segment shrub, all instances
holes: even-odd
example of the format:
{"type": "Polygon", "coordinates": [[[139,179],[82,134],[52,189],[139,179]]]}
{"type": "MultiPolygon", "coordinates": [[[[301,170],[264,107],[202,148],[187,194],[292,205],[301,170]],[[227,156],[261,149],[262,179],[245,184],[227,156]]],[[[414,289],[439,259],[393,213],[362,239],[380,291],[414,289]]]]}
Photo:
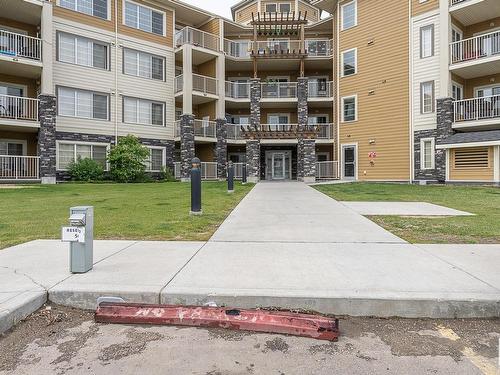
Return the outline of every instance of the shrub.
{"type": "Polygon", "coordinates": [[[174,182],[175,180],[176,182],[175,177],[170,168],[164,167],[162,167],[162,168],[159,175],[159,179],[165,181],[170,182],[174,182]]]}
{"type": "Polygon", "coordinates": [[[120,138],[117,145],[111,149],[109,155],[110,175],[113,180],[119,182],[137,182],[146,181],[146,167],[145,163],[149,156],[149,149],[141,144],[138,138],[132,135],[128,135],[125,137],[120,138]]]}
{"type": "Polygon", "coordinates": [[[79,157],[76,162],[72,162],[69,167],[69,173],[72,179],[76,181],[84,181],[88,182],[99,181],[103,179],[104,175],[104,170],[103,166],[94,160],[87,158],[82,159],[79,157]]]}

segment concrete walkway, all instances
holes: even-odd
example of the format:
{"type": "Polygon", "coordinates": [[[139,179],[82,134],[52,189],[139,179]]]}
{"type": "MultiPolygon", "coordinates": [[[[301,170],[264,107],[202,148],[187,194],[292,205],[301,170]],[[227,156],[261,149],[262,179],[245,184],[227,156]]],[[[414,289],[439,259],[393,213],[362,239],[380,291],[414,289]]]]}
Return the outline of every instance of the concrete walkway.
{"type": "Polygon", "coordinates": [[[346,202],[339,202],[347,207],[363,215],[371,216],[382,215],[407,216],[474,216],[474,214],[442,206],[424,202],[357,202],[350,201],[346,202]]]}
{"type": "Polygon", "coordinates": [[[391,316],[444,318],[465,317],[500,317],[500,277],[498,271],[500,260],[500,245],[412,245],[396,237],[349,208],[300,183],[260,183],[248,194],[208,242],[95,241],[94,269],[87,274],[71,275],[68,270],[68,245],[59,241],[34,241],[0,251],[0,333],[42,305],[48,299],[59,304],[93,310],[98,296],[119,296],[128,301],[154,303],[202,304],[213,301],[220,305],[231,305],[241,307],[275,307],[312,310],[342,315],[387,317],[391,316]]]}

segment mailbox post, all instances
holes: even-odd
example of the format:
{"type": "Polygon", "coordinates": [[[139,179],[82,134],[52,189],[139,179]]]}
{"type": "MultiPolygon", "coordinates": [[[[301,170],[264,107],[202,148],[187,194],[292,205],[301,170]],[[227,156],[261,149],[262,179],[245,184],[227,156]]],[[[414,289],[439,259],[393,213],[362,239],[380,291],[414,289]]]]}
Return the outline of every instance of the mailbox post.
{"type": "Polygon", "coordinates": [[[93,206],[80,206],[70,208],[70,216],[69,221],[70,227],[62,227],[62,241],[70,243],[70,269],[71,273],[85,273],[89,271],[93,268],[93,206]]]}

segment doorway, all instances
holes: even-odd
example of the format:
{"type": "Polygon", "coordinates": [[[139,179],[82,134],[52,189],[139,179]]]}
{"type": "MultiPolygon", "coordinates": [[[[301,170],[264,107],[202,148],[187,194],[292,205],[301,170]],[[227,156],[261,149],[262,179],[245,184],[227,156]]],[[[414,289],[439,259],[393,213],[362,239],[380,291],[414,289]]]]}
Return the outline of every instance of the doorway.
{"type": "Polygon", "coordinates": [[[265,153],[266,162],[265,167],[265,179],[268,180],[278,181],[283,180],[291,180],[292,158],[291,151],[285,150],[270,150],[265,153]]]}
{"type": "Polygon", "coordinates": [[[342,145],[342,179],[349,180],[357,180],[357,145],[342,145]]]}

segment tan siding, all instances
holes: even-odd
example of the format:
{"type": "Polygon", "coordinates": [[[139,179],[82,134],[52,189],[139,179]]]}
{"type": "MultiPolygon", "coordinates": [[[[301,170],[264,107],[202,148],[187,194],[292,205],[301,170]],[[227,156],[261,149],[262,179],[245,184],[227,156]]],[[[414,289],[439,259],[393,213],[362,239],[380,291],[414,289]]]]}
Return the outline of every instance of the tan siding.
{"type": "Polygon", "coordinates": [[[235,21],[237,22],[244,23],[250,21],[252,18],[252,13],[257,13],[257,3],[255,3],[244,8],[240,9],[235,12],[235,21]]]}
{"type": "Polygon", "coordinates": [[[27,141],[27,148],[26,152],[27,156],[37,156],[37,133],[18,132],[4,131],[0,131],[0,139],[23,140],[27,141]]]}
{"type": "Polygon", "coordinates": [[[193,72],[202,75],[210,77],[216,77],[216,61],[217,60],[213,59],[197,66],[193,67],[193,72]]]}
{"type": "Polygon", "coordinates": [[[211,20],[199,27],[200,30],[213,34],[218,35],[220,35],[220,23],[219,19],[216,18],[211,20]]]}
{"type": "Polygon", "coordinates": [[[311,22],[315,22],[319,20],[319,10],[312,6],[302,2],[303,1],[299,1],[299,5],[298,9],[303,15],[306,11],[307,13],[307,20],[311,22]]]}
{"type": "Polygon", "coordinates": [[[340,78],[340,97],[358,94],[358,122],[340,124],[340,143],[349,144],[358,142],[358,178],[364,180],[410,180],[409,141],[409,98],[408,3],[403,3],[399,0],[386,0],[382,2],[367,0],[358,0],[358,26],[340,33],[340,51],[358,47],[358,72],[355,76],[340,78]],[[368,155],[372,151],[378,153],[373,165],[371,165],[368,155]],[[374,14],[385,14],[383,23],[374,14]],[[367,45],[369,40],[373,40],[373,45],[367,45]],[[370,140],[375,140],[375,144],[370,144],[370,140]],[[375,94],[368,94],[372,89],[375,94]]]}
{"type": "Polygon", "coordinates": [[[216,103],[217,102],[214,101],[210,102],[204,103],[194,107],[194,112],[193,110],[196,119],[203,119],[203,117],[208,116],[209,116],[210,120],[215,120],[216,118],[216,103]]]}
{"type": "Polygon", "coordinates": [[[295,11],[295,1],[293,0],[280,1],[278,0],[267,0],[261,2],[261,12],[265,12],[267,2],[268,3],[278,3],[276,4],[283,3],[290,3],[292,12],[295,11]]]}
{"type": "Polygon", "coordinates": [[[2,74],[0,74],[0,82],[5,83],[9,83],[14,84],[23,85],[27,86],[27,95],[25,96],[32,98],[36,98],[37,96],[37,90],[38,86],[36,80],[26,78],[17,76],[13,76],[2,74]]]}
{"type": "Polygon", "coordinates": [[[26,24],[27,23],[20,22],[10,19],[8,19],[0,17],[0,25],[17,29],[26,31],[30,36],[36,37],[38,33],[38,30],[36,25],[26,24]]]}
{"type": "MultiPolygon", "coordinates": [[[[412,0],[412,16],[417,16],[417,15],[425,13],[435,9],[439,8],[439,0],[428,0],[428,1],[424,3],[420,3],[419,0],[412,0]]],[[[400,0],[397,5],[401,5],[402,1],[400,0]]]]}
{"type": "Polygon", "coordinates": [[[493,84],[500,85],[500,73],[492,76],[485,76],[467,80],[465,81],[464,90],[464,98],[471,98],[475,97],[475,89],[482,86],[495,85],[493,84]]]}
{"type": "MultiPolygon", "coordinates": [[[[110,16],[111,20],[104,20],[98,17],[91,16],[86,14],[74,11],[61,7],[54,5],[53,10],[54,16],[64,18],[76,22],[84,24],[89,26],[106,30],[110,31],[114,31],[114,8],[115,0],[111,0],[111,12],[110,16]]],[[[50,0],[55,4],[57,0],[50,0]]]]}
{"type": "Polygon", "coordinates": [[[500,17],[499,17],[492,19],[466,27],[465,29],[464,38],[469,38],[474,36],[474,34],[479,33],[485,32],[488,30],[494,29],[500,27],[500,17]]]}
{"type": "Polygon", "coordinates": [[[268,120],[268,115],[273,114],[289,114],[289,120],[291,124],[296,124],[298,120],[297,119],[297,113],[296,108],[261,108],[261,123],[266,125],[269,121],[268,120]]]}
{"type": "Polygon", "coordinates": [[[196,144],[195,147],[195,153],[198,158],[203,162],[214,162],[215,160],[215,154],[214,145],[212,144],[196,144]]]}
{"type": "Polygon", "coordinates": [[[489,166],[480,168],[455,168],[455,150],[450,150],[450,171],[449,176],[450,180],[461,181],[492,181],[494,177],[493,164],[493,156],[494,154],[493,147],[488,147],[488,160],[489,166]]]}

